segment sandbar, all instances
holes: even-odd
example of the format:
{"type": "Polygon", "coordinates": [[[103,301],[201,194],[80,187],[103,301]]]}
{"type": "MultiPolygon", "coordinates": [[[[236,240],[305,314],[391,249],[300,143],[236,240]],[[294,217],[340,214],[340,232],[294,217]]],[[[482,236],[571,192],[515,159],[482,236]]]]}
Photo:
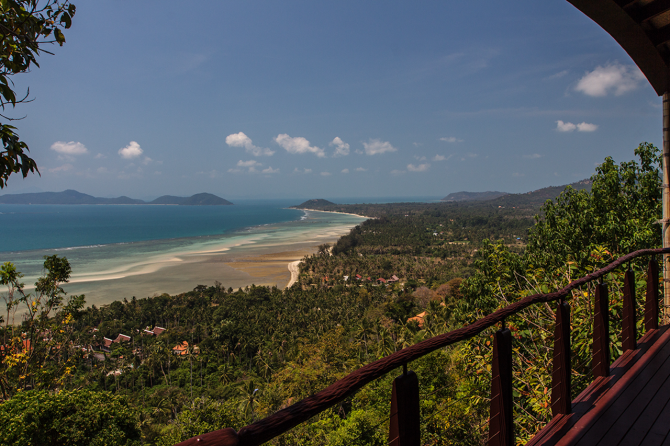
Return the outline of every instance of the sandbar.
{"type": "Polygon", "coordinates": [[[349,221],[328,226],[310,227],[309,219],[301,230],[274,231],[270,237],[261,232],[249,234],[240,243],[185,252],[177,252],[146,259],[136,264],[132,263],[102,273],[94,271],[77,275],[77,269],[73,268],[72,282],[63,287],[69,294],[85,294],[87,306],[108,304],[116,300],[150,297],[166,293],[172,295],[189,291],[200,285],[211,286],[218,282],[227,289],[237,289],[252,285],[263,286],[275,286],[282,289],[291,284],[297,279],[300,260],[316,252],[320,244],[336,242],[340,236],[347,234],[351,228],[362,221],[349,221]]]}

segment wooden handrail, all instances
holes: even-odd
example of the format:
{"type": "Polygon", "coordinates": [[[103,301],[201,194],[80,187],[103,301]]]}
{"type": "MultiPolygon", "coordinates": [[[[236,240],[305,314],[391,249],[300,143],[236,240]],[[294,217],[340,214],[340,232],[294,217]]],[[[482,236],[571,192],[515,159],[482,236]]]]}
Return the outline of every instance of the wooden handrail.
{"type": "MultiPolygon", "coordinates": [[[[473,337],[496,324],[534,304],[554,301],[567,297],[571,291],[587,283],[602,277],[624,264],[638,257],[647,255],[670,254],[670,247],[657,249],[642,249],[623,256],[598,271],[576,280],[556,292],[544,294],[540,293],[529,296],[494,312],[469,325],[423,341],[368,364],[353,372],[319,392],[265,418],[243,428],[238,432],[231,428],[222,429],[193,437],[178,444],[178,446],[203,446],[207,445],[228,446],[256,446],[284,433],[350,396],[367,384],[401,366],[424,356],[436,350],[473,337]]],[[[649,325],[654,313],[658,316],[658,309],[649,307],[646,311],[649,325]]],[[[649,287],[647,294],[658,294],[658,284],[649,287]]],[[[658,269],[651,266],[650,273],[658,277],[658,269]]]]}

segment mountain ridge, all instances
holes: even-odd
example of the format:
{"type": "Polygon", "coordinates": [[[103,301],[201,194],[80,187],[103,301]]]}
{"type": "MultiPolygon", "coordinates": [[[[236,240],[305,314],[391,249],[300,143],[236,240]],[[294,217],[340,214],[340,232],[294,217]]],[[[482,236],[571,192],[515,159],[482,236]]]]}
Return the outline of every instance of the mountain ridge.
{"type": "Polygon", "coordinates": [[[451,193],[439,201],[473,201],[494,199],[506,195],[510,193],[497,191],[475,192],[460,191],[460,192],[451,193]]]}
{"type": "Polygon", "coordinates": [[[0,204],[41,204],[64,205],[159,205],[191,205],[195,206],[212,205],[234,205],[231,202],[215,195],[207,193],[201,193],[193,195],[189,197],[181,197],[165,195],[149,202],[124,196],[113,198],[108,198],[96,197],[70,189],[60,192],[47,192],[16,194],[10,194],[0,195],[0,204]]]}

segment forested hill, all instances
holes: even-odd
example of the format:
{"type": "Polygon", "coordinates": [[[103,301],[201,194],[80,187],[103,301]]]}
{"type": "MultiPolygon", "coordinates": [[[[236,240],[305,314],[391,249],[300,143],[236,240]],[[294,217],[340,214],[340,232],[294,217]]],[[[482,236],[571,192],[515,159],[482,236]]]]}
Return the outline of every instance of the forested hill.
{"type": "Polygon", "coordinates": [[[336,204],[327,200],[323,199],[313,199],[306,201],[301,204],[297,206],[291,208],[306,209],[319,209],[325,206],[336,206],[336,204]]]}
{"type": "Polygon", "coordinates": [[[495,200],[491,200],[502,206],[533,206],[538,208],[548,200],[557,198],[563,190],[568,186],[569,186],[576,190],[591,190],[592,182],[590,179],[585,179],[568,185],[558,186],[553,186],[544,188],[530,192],[519,194],[511,194],[500,197],[495,200]]]}
{"type": "Polygon", "coordinates": [[[455,215],[464,218],[495,215],[506,218],[519,219],[531,219],[539,213],[541,207],[547,200],[557,198],[564,189],[569,186],[577,190],[585,189],[590,190],[592,182],[588,179],[567,185],[548,187],[526,193],[516,194],[509,194],[492,199],[484,200],[479,199],[456,201],[444,201],[429,203],[412,202],[402,203],[364,204],[335,204],[325,200],[310,200],[294,208],[306,208],[320,210],[350,213],[375,217],[394,215],[413,215],[427,213],[450,215],[455,215]]]}
{"type": "Polygon", "coordinates": [[[215,195],[207,193],[201,193],[188,197],[179,197],[166,195],[158,198],[148,204],[161,204],[184,205],[232,205],[232,203],[215,195]]]}
{"type": "Polygon", "coordinates": [[[462,192],[451,193],[440,201],[459,201],[482,200],[489,200],[497,198],[501,196],[508,195],[508,192],[491,191],[481,192],[472,192],[460,191],[462,192]]]}
{"type": "Polygon", "coordinates": [[[60,192],[50,192],[15,194],[6,194],[0,196],[0,204],[40,204],[63,205],[101,205],[136,204],[140,205],[153,204],[194,205],[232,205],[232,203],[215,195],[207,193],[202,193],[187,197],[163,196],[148,203],[139,199],[134,199],[124,196],[113,198],[106,198],[96,197],[73,190],[67,190],[60,192]]]}

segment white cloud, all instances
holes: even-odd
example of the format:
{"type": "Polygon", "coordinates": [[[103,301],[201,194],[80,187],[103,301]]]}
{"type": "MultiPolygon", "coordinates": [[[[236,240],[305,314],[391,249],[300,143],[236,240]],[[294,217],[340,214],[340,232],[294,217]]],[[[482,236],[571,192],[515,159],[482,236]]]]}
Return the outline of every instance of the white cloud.
{"type": "Polygon", "coordinates": [[[241,172],[241,169],[237,169],[232,168],[228,169],[228,172],[231,173],[237,173],[241,172]]]}
{"type": "Polygon", "coordinates": [[[592,132],[598,129],[598,125],[593,124],[591,123],[581,122],[583,123],[577,124],[577,127],[578,131],[583,132],[592,132]]]}
{"type": "Polygon", "coordinates": [[[143,151],[138,143],[134,141],[131,141],[128,146],[118,150],[120,156],[125,159],[132,159],[138,157],[142,155],[143,151]]]}
{"type": "Polygon", "coordinates": [[[514,177],[524,177],[525,175],[526,174],[515,172],[511,175],[514,177]]]}
{"type": "Polygon", "coordinates": [[[47,169],[51,172],[64,172],[72,170],[75,167],[71,164],[64,164],[64,165],[49,169],[47,169]]]}
{"type": "Polygon", "coordinates": [[[146,157],[146,155],[142,163],[145,165],[147,165],[154,161],[149,157],[146,157]]]}
{"type": "Polygon", "coordinates": [[[305,168],[304,171],[305,174],[308,174],[312,172],[312,169],[305,168]]]}
{"type": "Polygon", "coordinates": [[[61,154],[66,155],[79,155],[88,153],[87,149],[82,143],[73,141],[67,142],[61,141],[57,141],[51,145],[51,149],[61,154]]]}
{"type": "MultiPolygon", "coordinates": [[[[239,160],[236,167],[247,168],[249,173],[254,173],[259,171],[255,168],[257,167],[261,168],[262,164],[254,160],[245,161],[239,160]]],[[[229,169],[229,172],[238,172],[241,170],[239,169],[229,169]]]]}
{"type": "Polygon", "coordinates": [[[331,143],[328,144],[331,146],[335,146],[336,148],[335,152],[332,157],[346,156],[349,154],[350,150],[350,145],[341,140],[341,138],[337,137],[335,137],[331,143]]]}
{"type": "Polygon", "coordinates": [[[404,172],[406,171],[396,170],[392,170],[390,173],[393,175],[398,175],[406,173],[404,172]]]}
{"type": "Polygon", "coordinates": [[[594,97],[602,97],[612,93],[617,96],[621,95],[638,88],[640,83],[646,79],[640,70],[635,65],[629,65],[625,66],[615,62],[615,63],[604,66],[599,66],[591,72],[587,72],[579,81],[575,90],[594,97]]]}
{"type": "Polygon", "coordinates": [[[368,169],[361,167],[359,167],[355,169],[355,171],[360,172],[364,172],[368,171],[368,169]]]}
{"type": "Polygon", "coordinates": [[[324,150],[315,146],[311,146],[308,140],[302,137],[291,137],[287,134],[280,134],[274,139],[276,143],[290,153],[295,154],[313,153],[319,157],[326,157],[324,150]]]}
{"type": "Polygon", "coordinates": [[[260,156],[272,156],[275,152],[268,148],[264,148],[258,147],[253,144],[251,139],[245,134],[242,132],[240,132],[235,134],[231,134],[227,136],[225,141],[228,146],[233,147],[243,147],[245,151],[257,157],[260,156]]]}
{"type": "Polygon", "coordinates": [[[321,172],[320,175],[326,177],[326,176],[330,176],[333,175],[329,172],[321,172]]]}
{"type": "Polygon", "coordinates": [[[238,167],[247,167],[260,166],[263,165],[254,160],[244,161],[240,160],[237,164],[238,167]]]}
{"type": "Polygon", "coordinates": [[[382,154],[388,152],[396,152],[397,148],[393,147],[389,142],[382,141],[378,139],[370,139],[368,143],[363,143],[365,150],[365,154],[370,155],[382,154]]]}
{"type": "Polygon", "coordinates": [[[592,132],[598,130],[598,125],[584,122],[577,124],[572,123],[568,122],[564,122],[558,119],[556,130],[560,132],[571,132],[577,130],[580,132],[592,132]]]}
{"type": "Polygon", "coordinates": [[[425,161],[426,159],[426,157],[424,156],[419,156],[415,155],[414,158],[419,161],[425,161]]]}
{"type": "Polygon", "coordinates": [[[103,159],[107,158],[106,156],[101,153],[99,153],[93,158],[98,159],[103,159]]]}
{"type": "Polygon", "coordinates": [[[269,167],[263,170],[262,169],[262,173],[267,174],[271,174],[278,173],[280,169],[279,168],[275,169],[273,169],[270,165],[269,167]]]}
{"type": "Polygon", "coordinates": [[[107,168],[103,167],[99,167],[97,170],[98,175],[99,174],[103,174],[107,173],[107,168]]]}
{"type": "Polygon", "coordinates": [[[542,155],[534,153],[536,154],[523,155],[523,158],[528,159],[538,159],[542,157],[540,156],[542,155]]]}
{"type": "Polygon", "coordinates": [[[349,172],[349,169],[346,168],[342,170],[341,173],[346,174],[350,173],[349,172]]]}
{"type": "Polygon", "coordinates": [[[463,142],[463,140],[452,136],[450,137],[442,137],[438,140],[446,142],[451,143],[463,142]]]}
{"type": "Polygon", "coordinates": [[[427,171],[431,164],[425,163],[417,166],[416,166],[412,164],[408,164],[407,167],[408,171],[415,172],[422,172],[427,171]]]}
{"type": "Polygon", "coordinates": [[[453,155],[451,155],[448,157],[446,157],[442,155],[436,154],[432,161],[445,161],[449,159],[453,155]]]}
{"type": "Polygon", "coordinates": [[[296,167],[293,172],[294,173],[303,173],[308,174],[312,172],[312,169],[307,169],[309,168],[302,169],[302,170],[296,167]]]}
{"type": "Polygon", "coordinates": [[[576,125],[572,123],[566,122],[568,123],[564,123],[561,119],[555,122],[557,122],[557,126],[556,130],[560,132],[570,132],[575,130],[576,129],[576,125]]]}

